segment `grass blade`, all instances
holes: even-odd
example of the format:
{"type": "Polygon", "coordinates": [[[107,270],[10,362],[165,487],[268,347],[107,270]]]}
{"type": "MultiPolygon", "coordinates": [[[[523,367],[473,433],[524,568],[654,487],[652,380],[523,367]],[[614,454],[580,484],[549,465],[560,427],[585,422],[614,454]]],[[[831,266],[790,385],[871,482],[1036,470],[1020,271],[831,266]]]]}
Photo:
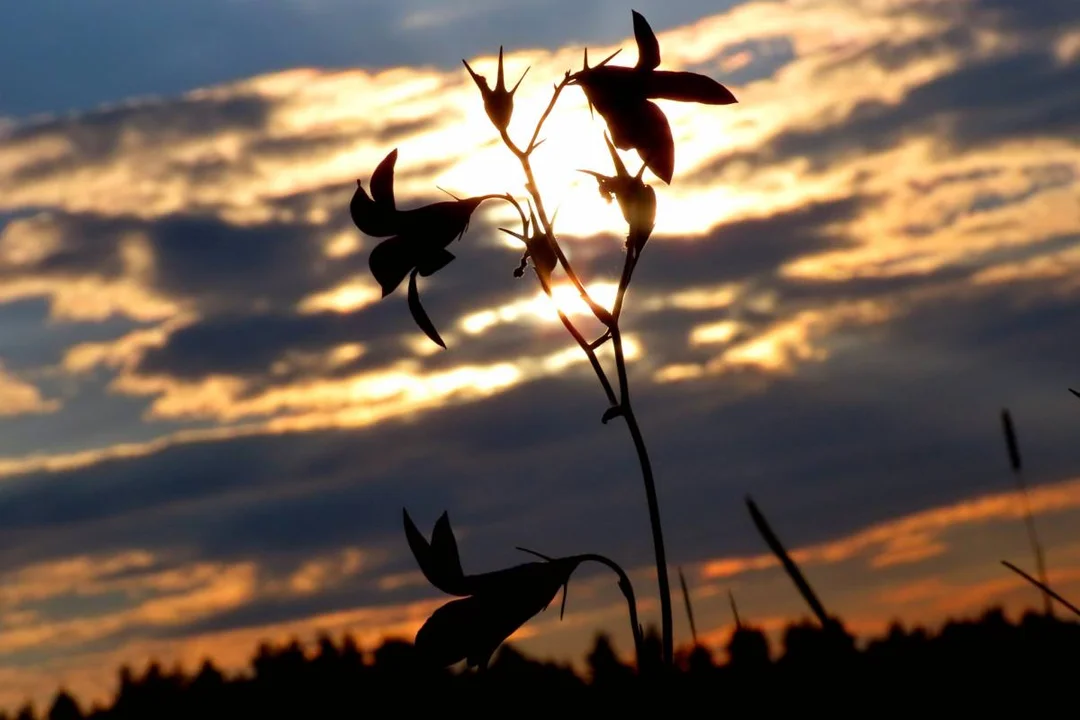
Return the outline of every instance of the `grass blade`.
{"type": "Polygon", "coordinates": [[[824,628],[829,628],[832,624],[823,606],[796,564],[789,555],[752,499],[748,496],[746,500],[751,516],[758,530],[772,551],[777,557],[803,597],[824,628]]]}
{"type": "Polygon", "coordinates": [[[734,619],[736,630],[741,630],[743,626],[741,622],[733,592],[729,590],[729,600],[734,619]]]}
{"type": "MultiPolygon", "coordinates": [[[[1041,587],[1045,588],[1047,584],[1047,577],[1044,551],[1037,532],[1033,514],[1031,510],[1027,486],[1024,478],[1020,453],[1016,434],[1009,409],[1003,409],[1001,414],[1006,443],[1012,469],[1022,499],[1025,524],[1034,556],[1041,587]]],[[[1044,612],[1048,615],[1053,615],[1053,607],[1050,595],[1044,591],[1043,595],[1044,605],[1044,612]]]]}
{"type": "Polygon", "coordinates": [[[1055,591],[1045,584],[1036,579],[1014,565],[1006,561],[1001,561],[1003,565],[1018,574],[1030,583],[1043,591],[1044,594],[1058,601],[1075,614],[1080,617],[1080,608],[1078,608],[1055,591]]]}
{"type": "Polygon", "coordinates": [[[696,627],[690,597],[684,575],[681,566],[678,571],[687,614],[692,636],[693,642],[696,647],[698,643],[696,632],[696,627]]]}

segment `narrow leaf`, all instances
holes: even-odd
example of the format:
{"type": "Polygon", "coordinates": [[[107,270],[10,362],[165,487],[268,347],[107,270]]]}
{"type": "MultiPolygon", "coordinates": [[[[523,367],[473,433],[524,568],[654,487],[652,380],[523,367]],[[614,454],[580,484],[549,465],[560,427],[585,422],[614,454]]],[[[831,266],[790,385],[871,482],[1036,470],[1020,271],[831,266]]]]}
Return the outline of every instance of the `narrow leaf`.
{"type": "Polygon", "coordinates": [[[742,630],[742,625],[741,620],[733,593],[730,589],[729,592],[729,600],[735,624],[737,630],[742,630]]]}
{"type": "Polygon", "coordinates": [[[752,499],[748,496],[746,500],[751,516],[758,530],[772,551],[780,561],[801,594],[824,628],[833,626],[823,606],[796,564],[789,555],[752,499]]]}
{"type": "Polygon", "coordinates": [[[1075,396],[1079,398],[1080,398],[1080,391],[1074,390],[1076,389],[1069,388],[1069,391],[1075,396]]]}
{"type": "Polygon", "coordinates": [[[415,321],[422,331],[434,342],[444,349],[447,348],[445,344],[423,307],[419,298],[416,282],[417,272],[413,271],[409,276],[408,297],[408,305],[411,313],[415,321]]]}
{"type": "Polygon", "coordinates": [[[1067,600],[1047,585],[1031,576],[1014,565],[1006,561],[1002,561],[1002,564],[1022,577],[1036,587],[1043,591],[1044,594],[1058,601],[1075,614],[1080,616],[1080,609],[1067,600]]]}
{"type": "Polygon", "coordinates": [[[638,61],[636,67],[640,69],[651,70],[656,68],[661,62],[659,43],[654,33],[645,18],[636,11],[632,10],[633,23],[636,42],[638,49],[638,61]]]}
{"type": "Polygon", "coordinates": [[[1011,466],[1014,472],[1019,472],[1022,467],[1021,459],[1014,427],[1011,417],[1011,415],[1007,409],[1003,409],[1001,414],[1004,432],[1011,466]]]}
{"type": "Polygon", "coordinates": [[[696,625],[695,624],[691,601],[684,575],[681,566],[678,571],[685,605],[694,645],[697,645],[696,625]]]}

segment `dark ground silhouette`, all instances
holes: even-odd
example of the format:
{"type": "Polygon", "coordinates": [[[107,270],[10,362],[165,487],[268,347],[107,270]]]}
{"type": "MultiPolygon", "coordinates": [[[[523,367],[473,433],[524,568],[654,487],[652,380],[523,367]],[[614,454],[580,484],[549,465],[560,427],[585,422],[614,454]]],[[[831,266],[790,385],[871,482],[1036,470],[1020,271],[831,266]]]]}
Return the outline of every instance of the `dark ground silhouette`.
{"type": "Polygon", "coordinates": [[[735,632],[718,658],[702,645],[682,650],[674,674],[660,678],[661,641],[655,631],[646,634],[643,655],[655,671],[639,676],[634,668],[621,662],[608,637],[599,634],[586,659],[588,670],[583,678],[566,665],[535,661],[504,644],[485,673],[461,673],[421,666],[411,642],[388,640],[367,656],[348,636],[338,643],[325,636],[311,649],[294,642],[281,646],[260,645],[246,672],[227,677],[208,660],[194,675],[151,664],[140,674],[121,668],[118,692],[110,707],[82,708],[76,699],[61,690],[44,713],[29,706],[0,718],[67,720],[79,718],[326,718],[376,716],[419,710],[454,714],[511,716],[586,711],[608,713],[654,708],[699,714],[802,712],[812,709],[847,715],[893,716],[900,710],[940,714],[944,708],[1023,708],[1027,717],[1034,706],[1055,704],[1069,715],[1075,712],[1076,681],[1080,667],[1080,624],[1030,612],[1014,624],[998,609],[991,609],[976,621],[951,621],[937,632],[895,626],[859,650],[845,629],[826,631],[806,622],[786,627],[782,648],[773,651],[762,631],[746,627],[735,632]]]}

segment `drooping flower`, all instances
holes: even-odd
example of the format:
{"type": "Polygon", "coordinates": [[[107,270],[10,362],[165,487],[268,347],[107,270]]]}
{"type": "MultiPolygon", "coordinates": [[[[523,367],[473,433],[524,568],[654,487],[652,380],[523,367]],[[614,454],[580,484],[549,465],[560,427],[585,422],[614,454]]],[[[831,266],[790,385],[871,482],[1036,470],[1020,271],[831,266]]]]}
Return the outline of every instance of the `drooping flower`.
{"type": "Polygon", "coordinates": [[[627,248],[639,254],[651,234],[655,223],[656,209],[656,198],[654,189],[642,181],[645,164],[636,176],[630,176],[609,137],[605,134],[605,141],[611,155],[616,172],[615,176],[606,176],[591,170],[580,170],[597,178],[600,193],[609,203],[614,196],[618,202],[623,215],[628,225],[627,248]]]}
{"type": "Polygon", "coordinates": [[[418,325],[438,345],[446,347],[420,303],[416,283],[416,276],[427,277],[449,264],[455,257],[446,247],[465,233],[474,210],[485,200],[503,196],[489,195],[438,202],[410,210],[397,210],[393,187],[393,174],[398,152],[395,148],[379,163],[371,177],[371,196],[366,192],[361,181],[357,179],[357,188],[350,203],[350,214],[358,230],[370,236],[388,238],[374,248],[369,257],[369,267],[386,298],[409,275],[409,307],[418,325]]]}
{"type": "Polygon", "coordinates": [[[662,99],[716,105],[723,105],[738,102],[730,90],[711,78],[697,73],[656,70],[661,61],[658,40],[644,17],[632,10],[638,60],[634,67],[611,66],[605,61],[594,67],[588,67],[587,54],[584,68],[570,77],[570,82],[582,88],[590,104],[605,119],[616,147],[623,150],[636,149],[649,169],[666,183],[670,183],[674,169],[674,144],[669,123],[660,108],[648,99],[662,99]]]}
{"type": "Polygon", "coordinates": [[[527,261],[531,259],[535,271],[542,282],[546,286],[550,286],[551,276],[558,262],[550,235],[541,227],[530,204],[530,217],[524,221],[524,234],[520,234],[505,228],[498,229],[503,232],[524,242],[526,247],[519,266],[514,272],[515,277],[521,277],[524,273],[527,261]]]}
{"type": "Polygon", "coordinates": [[[438,608],[421,627],[415,638],[415,647],[429,662],[444,667],[465,659],[469,667],[486,666],[496,649],[529,619],[545,609],[561,588],[566,586],[572,573],[582,561],[582,557],[568,557],[527,563],[498,571],[473,575],[464,574],[447,514],[443,513],[436,523],[430,542],[420,533],[405,510],[404,522],[407,539],[422,572],[431,584],[445,593],[462,597],[438,608]]]}

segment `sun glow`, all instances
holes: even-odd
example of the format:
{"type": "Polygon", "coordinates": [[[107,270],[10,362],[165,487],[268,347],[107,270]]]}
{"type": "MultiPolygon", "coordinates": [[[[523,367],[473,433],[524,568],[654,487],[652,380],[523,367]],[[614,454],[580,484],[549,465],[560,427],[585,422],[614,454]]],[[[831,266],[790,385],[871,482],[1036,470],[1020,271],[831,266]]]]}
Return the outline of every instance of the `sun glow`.
{"type": "MultiPolygon", "coordinates": [[[[511,323],[524,319],[536,323],[554,323],[558,321],[558,309],[570,317],[592,316],[588,306],[571,283],[567,282],[558,284],[552,287],[552,295],[549,299],[541,290],[529,298],[465,315],[460,321],[460,326],[465,333],[471,335],[479,335],[500,324],[511,323]]],[[[587,291],[594,301],[607,308],[611,308],[615,300],[618,288],[615,283],[605,282],[594,282],[586,286],[587,291]]]]}

